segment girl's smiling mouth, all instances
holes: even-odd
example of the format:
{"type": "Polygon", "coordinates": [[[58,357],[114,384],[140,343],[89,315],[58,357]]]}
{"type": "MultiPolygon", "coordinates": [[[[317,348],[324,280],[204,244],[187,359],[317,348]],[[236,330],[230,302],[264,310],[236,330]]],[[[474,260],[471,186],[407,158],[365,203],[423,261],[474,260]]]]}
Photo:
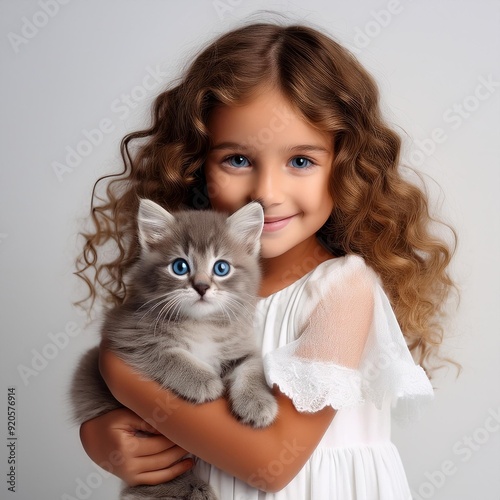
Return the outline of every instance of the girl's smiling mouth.
{"type": "Polygon", "coordinates": [[[289,222],[297,215],[290,215],[292,216],[270,217],[265,217],[264,222],[263,232],[270,232],[277,231],[283,228],[289,224],[289,222]]]}

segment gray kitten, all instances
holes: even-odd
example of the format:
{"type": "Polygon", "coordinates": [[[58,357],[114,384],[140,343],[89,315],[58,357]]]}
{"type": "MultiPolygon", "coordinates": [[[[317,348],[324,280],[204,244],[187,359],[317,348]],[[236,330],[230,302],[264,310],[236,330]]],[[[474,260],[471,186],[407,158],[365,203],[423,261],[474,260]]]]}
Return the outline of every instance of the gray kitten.
{"type": "MultiPolygon", "coordinates": [[[[138,215],[138,225],[141,254],[128,279],[127,296],[124,303],[106,313],[101,334],[109,341],[110,349],[139,372],[191,402],[202,403],[221,397],[226,389],[234,414],[242,421],[255,427],[263,427],[272,423],[277,413],[277,404],[265,380],[262,363],[254,338],[253,320],[260,277],[259,261],[260,237],[263,225],[263,211],[258,202],[250,203],[230,216],[212,211],[182,211],[172,214],[150,200],[141,200],[138,215]]],[[[74,418],[80,424],[99,415],[122,406],[109,392],[98,371],[98,349],[94,348],[84,355],[73,378],[71,393],[74,418]]],[[[210,486],[196,477],[190,471],[169,482],[156,486],[127,487],[122,492],[122,500],[149,499],[217,499],[210,486]]]]}

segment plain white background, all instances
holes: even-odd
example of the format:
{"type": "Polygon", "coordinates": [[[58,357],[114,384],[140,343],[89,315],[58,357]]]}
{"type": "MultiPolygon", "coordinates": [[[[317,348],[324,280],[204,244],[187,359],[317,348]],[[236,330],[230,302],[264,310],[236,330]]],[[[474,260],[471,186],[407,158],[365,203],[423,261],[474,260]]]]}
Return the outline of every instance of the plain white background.
{"type": "Polygon", "coordinates": [[[98,176],[120,168],[119,141],[128,132],[146,126],[150,102],[206,41],[239,23],[262,8],[284,13],[292,21],[314,23],[353,51],[379,81],[386,117],[405,137],[405,159],[438,183],[429,182],[434,204],[459,233],[460,243],[452,271],[461,289],[461,301],[448,326],[447,352],[463,365],[463,373],[456,381],[453,370],[440,372],[435,403],[419,422],[407,428],[392,428],[416,499],[457,500],[496,500],[500,499],[500,416],[499,254],[500,118],[500,3],[496,0],[382,0],[347,2],[338,0],[254,1],[237,0],[177,2],[162,0],[65,0],[15,1],[0,1],[1,92],[0,249],[1,371],[0,450],[0,498],[49,500],[74,498],[115,499],[120,482],[97,471],[80,446],[77,429],[69,425],[65,391],[76,360],[85,349],[96,341],[95,330],[83,331],[84,321],[71,304],[83,293],[72,273],[79,229],[88,211],[92,185],[98,176]],[[7,494],[7,390],[14,385],[17,399],[16,494],[7,494]],[[70,165],[69,150],[79,150],[83,156],[70,165]],[[92,130],[102,127],[101,136],[92,130]],[[158,80],[145,77],[152,72],[158,80]],[[85,143],[88,134],[94,142],[85,143]]]}

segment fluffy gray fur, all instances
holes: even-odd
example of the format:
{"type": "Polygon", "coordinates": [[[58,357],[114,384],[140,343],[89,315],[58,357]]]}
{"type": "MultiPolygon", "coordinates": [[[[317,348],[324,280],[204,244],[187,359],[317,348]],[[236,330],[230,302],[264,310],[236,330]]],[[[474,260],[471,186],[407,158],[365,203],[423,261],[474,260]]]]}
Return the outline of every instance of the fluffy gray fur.
{"type": "MultiPolygon", "coordinates": [[[[277,415],[277,405],[265,380],[261,358],[257,349],[253,331],[253,320],[260,277],[259,261],[260,237],[263,225],[263,210],[257,202],[251,203],[229,216],[212,211],[182,211],[172,214],[150,200],[140,200],[138,223],[141,253],[128,278],[127,296],[123,304],[109,311],[104,318],[102,334],[109,342],[110,349],[139,372],[191,402],[201,403],[213,400],[227,392],[233,413],[245,423],[258,427],[268,426],[277,415]],[[228,263],[230,271],[222,277],[216,273],[226,269],[228,263]],[[185,270],[178,259],[183,259],[190,271],[182,274],[185,270]]],[[[83,356],[72,380],[71,395],[74,418],[79,424],[121,406],[109,392],[98,371],[98,349],[94,348],[83,356]]],[[[208,485],[189,472],[163,485],[129,487],[123,490],[121,498],[125,500],[178,498],[211,500],[217,498],[208,485]]]]}

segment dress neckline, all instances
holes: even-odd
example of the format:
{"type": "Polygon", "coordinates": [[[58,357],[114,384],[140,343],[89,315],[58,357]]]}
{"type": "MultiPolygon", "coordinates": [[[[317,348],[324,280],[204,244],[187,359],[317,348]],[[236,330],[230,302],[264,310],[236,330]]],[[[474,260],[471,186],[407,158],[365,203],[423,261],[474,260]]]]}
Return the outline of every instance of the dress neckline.
{"type": "Polygon", "coordinates": [[[273,297],[297,286],[308,279],[312,274],[325,265],[333,262],[341,260],[345,258],[345,256],[338,256],[340,257],[335,257],[326,260],[317,265],[316,267],[299,278],[295,281],[284,287],[272,293],[265,297],[258,297],[258,303],[263,302],[273,297]]]}

